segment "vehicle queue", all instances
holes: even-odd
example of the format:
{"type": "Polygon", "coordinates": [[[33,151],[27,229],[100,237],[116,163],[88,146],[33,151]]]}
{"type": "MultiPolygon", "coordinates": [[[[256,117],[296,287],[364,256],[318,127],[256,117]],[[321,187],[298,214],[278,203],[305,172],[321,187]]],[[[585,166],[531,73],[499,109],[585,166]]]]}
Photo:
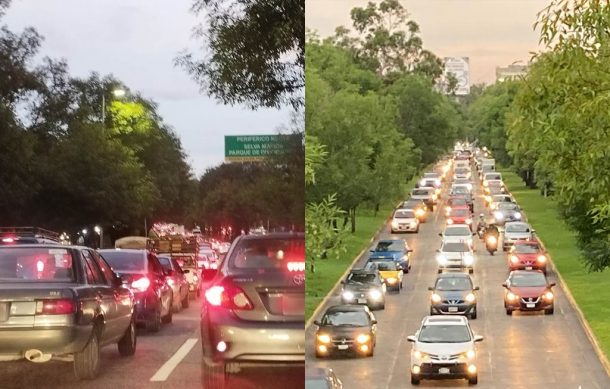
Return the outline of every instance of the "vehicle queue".
{"type": "MultiPolygon", "coordinates": [[[[495,162],[488,151],[465,144],[457,144],[451,156],[436,165],[433,172],[426,172],[412,191],[409,199],[400,204],[394,212],[389,227],[392,234],[403,232],[418,233],[420,226],[435,209],[442,206],[441,213],[446,219],[444,230],[440,234],[440,246],[436,253],[437,275],[434,285],[430,287],[430,312],[422,320],[419,330],[407,339],[412,345],[409,369],[412,385],[418,385],[422,379],[466,379],[471,386],[478,383],[478,372],[476,344],[484,338],[473,333],[468,321],[477,319],[477,294],[479,290],[470,274],[476,274],[478,267],[486,266],[475,255],[475,239],[482,239],[486,250],[492,255],[501,247],[506,257],[508,276],[504,284],[504,307],[508,316],[515,311],[542,311],[546,314],[553,314],[554,302],[553,285],[546,278],[548,254],[502,180],[502,174],[495,170],[495,162]],[[478,186],[483,195],[484,208],[476,219],[474,209],[475,190],[478,186]]],[[[351,354],[373,357],[379,324],[372,310],[385,309],[385,293],[400,293],[412,264],[411,258],[413,251],[404,239],[394,238],[377,241],[363,268],[352,269],[342,282],[341,305],[330,306],[316,323],[315,351],[317,359],[351,354]]]]}

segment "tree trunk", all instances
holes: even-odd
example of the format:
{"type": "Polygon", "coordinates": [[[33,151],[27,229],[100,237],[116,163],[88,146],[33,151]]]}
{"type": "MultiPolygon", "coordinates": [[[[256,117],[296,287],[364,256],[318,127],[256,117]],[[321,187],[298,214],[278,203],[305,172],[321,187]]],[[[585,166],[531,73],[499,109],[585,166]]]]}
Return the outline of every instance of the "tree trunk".
{"type": "Polygon", "coordinates": [[[374,216],[377,216],[377,214],[380,209],[380,205],[381,204],[377,203],[376,202],[374,212],[374,216]]]}
{"type": "Polygon", "coordinates": [[[353,207],[351,211],[351,232],[354,233],[355,233],[356,229],[356,207],[353,207]]]}

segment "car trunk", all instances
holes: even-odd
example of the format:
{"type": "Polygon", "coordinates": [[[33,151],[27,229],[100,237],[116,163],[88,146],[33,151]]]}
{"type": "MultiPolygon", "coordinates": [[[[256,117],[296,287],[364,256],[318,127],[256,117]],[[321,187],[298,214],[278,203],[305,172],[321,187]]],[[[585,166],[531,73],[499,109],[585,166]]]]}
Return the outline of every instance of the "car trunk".
{"type": "Polygon", "coordinates": [[[74,299],[74,293],[70,287],[76,284],[56,283],[36,283],[31,282],[25,283],[18,282],[16,283],[3,283],[0,287],[0,328],[12,328],[35,327],[37,320],[36,310],[37,308],[37,300],[62,299],[74,299]]]}

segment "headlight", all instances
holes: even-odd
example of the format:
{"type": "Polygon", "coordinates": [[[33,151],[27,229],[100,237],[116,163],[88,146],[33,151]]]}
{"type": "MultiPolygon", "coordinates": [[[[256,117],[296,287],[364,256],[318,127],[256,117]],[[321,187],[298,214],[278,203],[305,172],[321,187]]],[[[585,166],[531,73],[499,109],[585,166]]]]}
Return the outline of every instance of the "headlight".
{"type": "Polygon", "coordinates": [[[397,281],[397,279],[393,277],[390,277],[386,279],[387,283],[392,284],[396,283],[397,281]]]}
{"type": "Polygon", "coordinates": [[[491,202],[490,207],[492,210],[495,209],[496,209],[497,205],[498,204],[492,203],[491,202]]]}
{"type": "Polygon", "coordinates": [[[317,337],[318,341],[321,343],[327,344],[331,342],[331,339],[329,335],[325,334],[319,334],[317,337]]]}
{"type": "Polygon", "coordinates": [[[466,254],[463,259],[465,265],[469,266],[473,264],[474,259],[472,255],[468,254],[466,254]]]}
{"type": "Polygon", "coordinates": [[[497,211],[495,212],[494,213],[494,217],[498,220],[500,220],[504,218],[504,216],[502,212],[498,211],[497,211]]]}
{"type": "Polygon", "coordinates": [[[437,200],[437,197],[439,197],[435,194],[433,194],[432,197],[433,200],[437,200]]]}
{"type": "Polygon", "coordinates": [[[362,344],[368,342],[370,338],[370,335],[366,334],[359,334],[356,339],[358,343],[362,344]]]}
{"type": "Polygon", "coordinates": [[[417,222],[416,221],[412,221],[410,224],[411,227],[415,227],[417,226],[417,222]]]}
{"type": "Polygon", "coordinates": [[[394,220],[393,220],[391,224],[392,226],[392,228],[398,228],[399,224],[398,221],[394,220]]]}
{"type": "Polygon", "coordinates": [[[488,204],[489,203],[491,202],[491,197],[489,196],[485,196],[485,200],[488,204]]]}
{"type": "Polygon", "coordinates": [[[417,350],[413,352],[413,356],[418,359],[421,359],[424,355],[423,353],[417,350]]]}
{"type": "Polygon", "coordinates": [[[491,235],[487,237],[487,240],[486,240],[488,244],[493,245],[497,243],[497,238],[495,236],[491,235]]]}
{"type": "Polygon", "coordinates": [[[547,292],[542,296],[547,300],[552,300],[554,297],[553,293],[551,291],[549,291],[547,292]]]}
{"type": "Polygon", "coordinates": [[[344,299],[348,300],[352,300],[354,298],[354,294],[350,291],[344,291],[342,295],[344,299]]]}
{"type": "Polygon", "coordinates": [[[484,180],[483,182],[483,186],[487,187],[488,185],[488,184],[487,180],[484,180]]]}
{"type": "Polygon", "coordinates": [[[467,184],[467,187],[469,191],[472,191],[473,187],[472,188],[472,184],[467,184]]]}
{"type": "Polygon", "coordinates": [[[475,301],[476,299],[475,295],[473,293],[469,293],[466,297],[466,301],[471,303],[475,301]]]}
{"type": "Polygon", "coordinates": [[[451,212],[451,208],[452,207],[448,206],[444,209],[446,210],[446,214],[449,214],[451,212]]]}
{"type": "Polygon", "coordinates": [[[473,350],[468,350],[465,354],[465,356],[469,359],[474,359],[476,355],[476,352],[473,350]]]}
{"type": "Polygon", "coordinates": [[[193,274],[193,279],[194,281],[198,281],[198,276],[194,275],[193,274]]]}
{"type": "Polygon", "coordinates": [[[521,219],[521,217],[522,217],[520,212],[516,212],[514,215],[515,218],[517,219],[521,219]]]}
{"type": "Polygon", "coordinates": [[[437,303],[441,302],[442,299],[441,296],[436,293],[433,293],[431,296],[431,298],[432,302],[437,303]]]}
{"type": "Polygon", "coordinates": [[[545,263],[547,259],[546,260],[546,256],[542,255],[541,255],[539,256],[538,256],[537,260],[542,263],[545,263]]]}
{"type": "Polygon", "coordinates": [[[443,265],[447,262],[447,258],[444,255],[440,254],[438,255],[437,256],[437,260],[439,264],[443,265]]]}
{"type": "Polygon", "coordinates": [[[472,221],[471,219],[466,219],[465,223],[469,225],[473,222],[472,221]]]}
{"type": "Polygon", "coordinates": [[[425,214],[425,210],[424,210],[420,208],[418,209],[417,209],[415,213],[417,217],[418,215],[419,217],[424,215],[425,214]]]}
{"type": "Polygon", "coordinates": [[[519,258],[517,256],[513,255],[511,255],[510,259],[513,264],[515,264],[519,262],[519,258]]]}
{"type": "Polygon", "coordinates": [[[426,182],[425,179],[422,179],[419,184],[421,185],[419,186],[425,186],[426,182]]]}
{"type": "Polygon", "coordinates": [[[452,225],[454,223],[453,219],[448,219],[447,222],[447,224],[452,225]]]}
{"type": "Polygon", "coordinates": [[[507,295],[507,299],[510,301],[514,301],[518,299],[518,296],[511,292],[508,292],[507,295]]]}
{"type": "Polygon", "coordinates": [[[370,297],[374,300],[378,300],[381,299],[382,295],[382,292],[378,290],[373,290],[369,292],[370,297]]]}
{"type": "Polygon", "coordinates": [[[441,184],[441,180],[437,179],[436,178],[435,182],[437,186],[440,186],[441,184]]]}

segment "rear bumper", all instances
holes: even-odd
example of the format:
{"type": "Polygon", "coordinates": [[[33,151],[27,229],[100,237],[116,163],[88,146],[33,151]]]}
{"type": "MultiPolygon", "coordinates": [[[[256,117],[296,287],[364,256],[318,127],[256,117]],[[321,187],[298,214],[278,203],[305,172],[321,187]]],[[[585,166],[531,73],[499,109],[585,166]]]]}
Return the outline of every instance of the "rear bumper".
{"type": "Polygon", "coordinates": [[[409,224],[399,224],[398,227],[394,228],[395,227],[391,227],[391,231],[394,232],[409,232],[416,231],[418,228],[418,224],[413,225],[409,224]]]}
{"type": "Polygon", "coordinates": [[[24,352],[30,349],[36,349],[45,353],[49,353],[54,355],[71,354],[82,351],[91,337],[93,327],[90,324],[85,326],[73,326],[38,328],[0,329],[0,357],[13,356],[18,356],[23,357],[24,352]]]}
{"type": "Polygon", "coordinates": [[[144,294],[139,294],[135,296],[135,302],[136,322],[139,324],[143,323],[144,324],[150,320],[154,319],[157,309],[160,309],[159,305],[159,301],[156,295],[152,295],[148,293],[144,294]]]}
{"type": "Polygon", "coordinates": [[[202,311],[200,326],[204,359],[209,362],[242,362],[246,363],[281,364],[302,364],[305,360],[305,349],[304,322],[252,322],[239,319],[229,311],[222,309],[210,309],[205,305],[202,311]],[[225,342],[227,349],[223,352],[219,352],[216,347],[220,341],[225,342]]]}

